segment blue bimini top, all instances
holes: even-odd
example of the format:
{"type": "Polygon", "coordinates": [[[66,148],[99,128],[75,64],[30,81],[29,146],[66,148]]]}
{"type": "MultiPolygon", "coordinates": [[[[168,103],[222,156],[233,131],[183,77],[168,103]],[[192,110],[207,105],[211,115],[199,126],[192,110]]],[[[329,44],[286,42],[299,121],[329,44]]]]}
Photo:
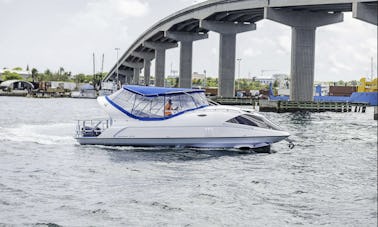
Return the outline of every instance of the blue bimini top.
{"type": "Polygon", "coordinates": [[[165,120],[177,116],[186,112],[191,111],[209,106],[209,104],[205,95],[204,90],[197,89],[175,88],[153,87],[131,85],[127,85],[110,96],[106,96],[106,100],[117,109],[126,115],[132,118],[145,121],[150,121],[165,120]]]}
{"type": "Polygon", "coordinates": [[[175,94],[190,93],[204,92],[204,90],[198,89],[178,88],[155,87],[146,86],[128,85],[124,85],[123,88],[124,89],[128,91],[132,92],[136,94],[148,97],[161,96],[171,95],[175,94]]]}

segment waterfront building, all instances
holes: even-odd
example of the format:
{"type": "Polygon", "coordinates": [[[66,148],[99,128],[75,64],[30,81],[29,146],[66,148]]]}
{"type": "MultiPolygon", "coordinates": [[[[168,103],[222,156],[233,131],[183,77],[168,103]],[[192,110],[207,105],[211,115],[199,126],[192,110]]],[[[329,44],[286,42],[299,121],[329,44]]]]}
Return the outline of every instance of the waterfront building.
{"type": "Polygon", "coordinates": [[[259,82],[264,85],[269,85],[274,83],[274,79],[272,78],[255,78],[255,81],[259,82]]]}
{"type": "Polygon", "coordinates": [[[206,75],[205,74],[197,73],[199,72],[194,72],[192,75],[192,79],[195,79],[202,80],[206,79],[206,75]]]}
{"type": "Polygon", "coordinates": [[[25,80],[31,77],[31,73],[30,71],[20,70],[16,70],[4,68],[5,69],[0,69],[0,77],[1,77],[3,73],[7,71],[12,73],[16,73],[25,79],[25,80]]]}

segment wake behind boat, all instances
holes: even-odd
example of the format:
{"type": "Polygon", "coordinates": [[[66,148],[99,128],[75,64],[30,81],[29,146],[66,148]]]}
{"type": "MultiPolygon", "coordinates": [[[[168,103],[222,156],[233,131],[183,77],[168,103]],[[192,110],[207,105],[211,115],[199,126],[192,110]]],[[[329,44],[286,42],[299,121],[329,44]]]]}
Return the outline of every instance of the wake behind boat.
{"type": "Polygon", "coordinates": [[[268,147],[272,144],[288,138],[290,134],[271,122],[262,115],[234,107],[218,105],[210,105],[205,95],[204,90],[175,88],[149,87],[126,85],[112,95],[98,98],[98,102],[111,117],[105,120],[78,121],[76,135],[76,139],[80,144],[85,145],[130,146],[158,146],[208,148],[246,148],[251,149],[255,148],[268,147]]]}

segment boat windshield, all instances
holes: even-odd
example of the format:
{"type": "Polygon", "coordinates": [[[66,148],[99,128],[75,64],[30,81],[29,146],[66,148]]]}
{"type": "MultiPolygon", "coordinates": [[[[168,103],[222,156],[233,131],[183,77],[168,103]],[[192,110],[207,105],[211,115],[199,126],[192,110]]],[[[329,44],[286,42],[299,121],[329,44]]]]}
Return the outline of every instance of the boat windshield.
{"type": "Polygon", "coordinates": [[[200,90],[196,91],[190,90],[190,92],[186,92],[159,94],[151,96],[152,95],[146,95],[135,93],[126,89],[120,89],[120,90],[105,98],[116,108],[130,117],[141,120],[164,120],[176,116],[185,112],[205,107],[209,105],[204,92],[200,90]]]}

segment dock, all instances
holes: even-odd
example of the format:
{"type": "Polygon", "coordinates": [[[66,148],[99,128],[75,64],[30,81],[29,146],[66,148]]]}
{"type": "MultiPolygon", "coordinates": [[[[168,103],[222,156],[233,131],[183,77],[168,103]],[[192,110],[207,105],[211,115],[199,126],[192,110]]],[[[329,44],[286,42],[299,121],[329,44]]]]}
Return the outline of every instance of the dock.
{"type": "Polygon", "coordinates": [[[246,105],[250,105],[254,106],[258,103],[258,99],[256,99],[248,97],[210,97],[211,100],[218,103],[222,105],[240,105],[238,106],[246,105]]]}
{"type": "Polygon", "coordinates": [[[334,112],[360,112],[365,113],[368,103],[360,103],[338,102],[327,102],[297,101],[279,101],[259,100],[260,112],[275,112],[279,113],[292,112],[327,112],[325,111],[334,112]]]}
{"type": "Polygon", "coordinates": [[[13,92],[0,91],[0,96],[6,96],[21,97],[25,97],[29,94],[28,93],[27,91],[11,91],[13,92]]]}

